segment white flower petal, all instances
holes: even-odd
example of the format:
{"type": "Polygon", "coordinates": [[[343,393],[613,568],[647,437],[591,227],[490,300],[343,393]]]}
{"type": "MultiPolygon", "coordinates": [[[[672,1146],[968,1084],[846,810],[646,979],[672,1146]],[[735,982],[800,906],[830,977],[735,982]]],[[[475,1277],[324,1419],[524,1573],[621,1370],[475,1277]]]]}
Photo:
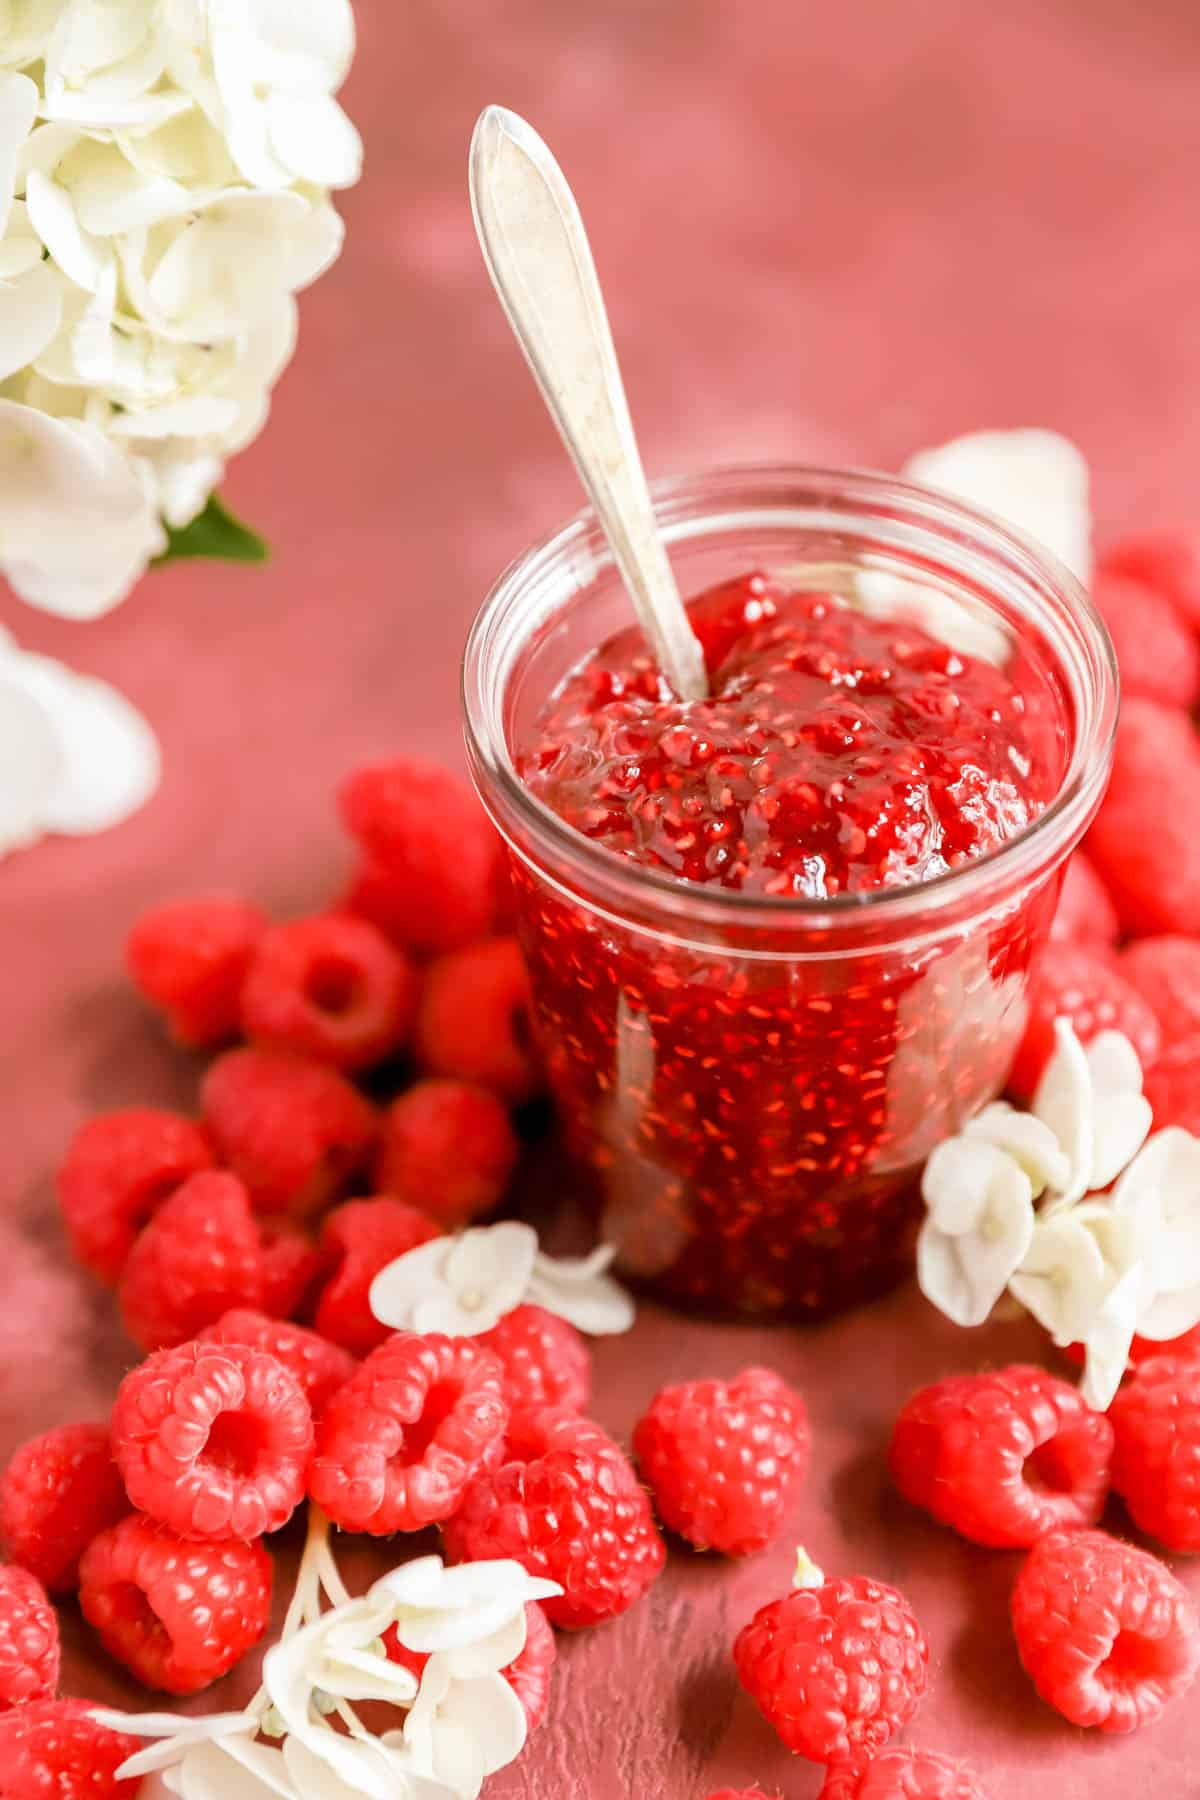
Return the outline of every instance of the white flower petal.
{"type": "Polygon", "coordinates": [[[515,1221],[505,1221],[493,1226],[471,1228],[461,1233],[453,1242],[444,1266],[444,1278],[464,1305],[470,1306],[472,1296],[479,1295],[490,1305],[497,1307],[502,1315],[514,1309],[524,1297],[538,1252],[537,1234],[531,1226],[515,1221]]]}
{"type": "Polygon", "coordinates": [[[454,1680],[438,1708],[435,1724],[435,1769],[438,1776],[456,1786],[451,1770],[461,1746],[470,1740],[481,1758],[484,1777],[513,1762],[524,1747],[528,1728],[525,1713],[511,1686],[497,1673],[460,1681],[454,1680]]]}
{"type": "Polygon", "coordinates": [[[1059,434],[1038,428],[973,433],[916,454],[904,466],[903,473],[913,480],[943,490],[995,514],[1033,538],[1059,558],[1086,586],[1091,576],[1091,527],[1087,462],[1075,446],[1059,434]]]}
{"type": "Polygon", "coordinates": [[[288,0],[247,0],[247,13],[256,37],[256,60],[270,71],[279,86],[294,92],[329,92],[337,88],[345,77],[353,55],[355,38],[354,17],[350,0],[324,0],[321,5],[298,8],[288,0]]]}
{"type": "Polygon", "coordinates": [[[1184,1129],[1173,1126],[1153,1135],[1119,1179],[1111,1200],[1114,1212],[1130,1221],[1154,1294],[1174,1294],[1200,1285],[1200,1142],[1184,1129]]]}
{"type": "Polygon", "coordinates": [[[437,1238],[406,1253],[385,1266],[372,1280],[368,1297],[371,1312],[378,1321],[394,1330],[411,1329],[416,1306],[430,1294],[444,1289],[443,1267],[450,1248],[450,1239],[437,1238]]]}
{"type": "Polygon", "coordinates": [[[94,291],[112,255],[105,241],[82,230],[70,194],[59,183],[31,168],[26,181],[26,201],[30,222],[57,265],[68,278],[87,291],[94,291]]]}
{"type": "MultiPolygon", "coordinates": [[[[963,1327],[981,1325],[987,1318],[1029,1249],[1035,1222],[1030,1181],[1024,1170],[1005,1153],[981,1140],[967,1145],[977,1166],[967,1177],[974,1185],[972,1222],[963,1229],[943,1230],[933,1210],[921,1228],[917,1248],[917,1280],[924,1295],[948,1317],[963,1327]]],[[[958,1227],[964,1215],[956,1214],[953,1223],[958,1227]]]]}
{"type": "Polygon", "coordinates": [[[60,324],[62,309],[61,278],[48,263],[40,261],[10,280],[0,282],[0,381],[5,379],[36,358],[55,336],[60,324]]]}
{"type": "Polygon", "coordinates": [[[337,101],[330,96],[300,97],[275,93],[267,103],[265,125],[271,152],[292,179],[302,180],[321,187],[337,189],[355,184],[362,173],[362,145],[359,134],[337,101]]]}
{"type": "Polygon", "coordinates": [[[156,1740],[121,1763],[119,1773],[122,1779],[134,1779],[178,1763],[189,1749],[198,1744],[234,1737],[252,1738],[257,1730],[257,1720],[244,1713],[229,1713],[196,1717],[164,1714],[142,1714],[126,1715],[98,1708],[94,1715],[103,1725],[129,1734],[150,1736],[156,1740]]]}
{"type": "Polygon", "coordinates": [[[1009,1280],[1010,1291],[1052,1336],[1060,1347],[1085,1340],[1110,1283],[1103,1255],[1093,1232],[1072,1213],[1062,1213],[1037,1220],[1028,1250],[1019,1271],[1009,1280]]]}
{"type": "Polygon", "coordinates": [[[1127,1365],[1136,1325],[1141,1277],[1141,1270],[1134,1265],[1113,1285],[1101,1303],[1084,1339],[1086,1351],[1085,1373],[1081,1385],[1081,1392],[1086,1404],[1098,1411],[1106,1411],[1119,1387],[1127,1365]]]}
{"type": "Polygon", "coordinates": [[[1089,1182],[1090,1189],[1106,1188],[1140,1149],[1152,1125],[1152,1110],[1142,1094],[1143,1077],[1140,1062],[1132,1043],[1120,1032],[1106,1031],[1098,1035],[1087,1048],[1086,1056],[1095,1099],[1093,1148],[1089,1182]]]}
{"type": "Polygon", "coordinates": [[[523,1608],[506,1623],[488,1636],[452,1649],[439,1651],[453,1680],[461,1681],[498,1673],[515,1661],[525,1647],[527,1628],[526,1614],[523,1608]]]}
{"type": "Polygon", "coordinates": [[[31,845],[43,833],[50,800],[61,778],[65,759],[54,723],[36,696],[12,676],[15,658],[0,655],[0,855],[31,845]]]}
{"type": "Polygon", "coordinates": [[[290,1736],[283,1745],[283,1756],[298,1800],[362,1800],[362,1796],[374,1796],[378,1800],[405,1800],[409,1792],[401,1759],[379,1739],[355,1739],[336,1735],[327,1728],[316,1728],[304,1738],[290,1736]]]}
{"type": "Polygon", "coordinates": [[[0,281],[7,281],[43,263],[43,246],[29,223],[27,208],[23,200],[14,200],[9,208],[8,229],[0,240],[0,281]]]}
{"type": "Polygon", "coordinates": [[[1190,1331],[1200,1322],[1200,1285],[1169,1292],[1158,1292],[1150,1302],[1139,1307],[1135,1329],[1141,1337],[1156,1343],[1168,1343],[1190,1331]]]}
{"type": "Polygon", "coordinates": [[[616,1253],[613,1244],[601,1244],[588,1256],[581,1259],[554,1259],[539,1251],[528,1287],[527,1298],[566,1319],[580,1330],[591,1335],[614,1335],[630,1330],[635,1318],[634,1304],[627,1291],[605,1273],[616,1253]]]}
{"type": "Polygon", "coordinates": [[[1048,1188],[1061,1192],[1068,1187],[1070,1179],[1069,1161],[1049,1126],[1031,1113],[1019,1111],[1004,1102],[996,1102],[986,1107],[966,1125],[963,1136],[984,1140],[997,1146],[1017,1161],[1029,1178],[1035,1200],[1048,1188]]]}
{"type": "Polygon", "coordinates": [[[527,1603],[552,1598],[562,1591],[557,1584],[530,1575],[512,1560],[495,1559],[444,1567],[440,1558],[428,1558],[400,1567],[381,1578],[371,1590],[372,1601],[392,1608],[399,1642],[414,1652],[445,1652],[488,1641],[517,1619],[524,1620],[527,1603]]]}
{"type": "Polygon", "coordinates": [[[4,236],[10,207],[15,190],[19,154],[32,129],[38,102],[38,91],[35,83],[23,74],[0,70],[0,239],[4,236]]]}
{"type": "Polygon", "coordinates": [[[239,1739],[199,1744],[186,1752],[170,1786],[185,1800],[276,1800],[296,1800],[297,1791],[291,1781],[281,1752],[277,1749],[239,1739]]]}
{"type": "Polygon", "coordinates": [[[60,168],[59,181],[69,188],[81,228],[97,237],[108,237],[150,226],[188,212],[204,199],[176,180],[145,175],[130,163],[115,144],[89,142],[85,158],[77,150],[60,168]]]}
{"type": "Polygon", "coordinates": [[[157,787],[161,760],[153,732],[131,703],[105,682],[76,674],[49,658],[25,654],[0,664],[0,675],[19,683],[44,709],[55,731],[61,757],[59,776],[41,815],[44,828],[72,835],[88,834],[114,827],[141,807],[157,787]]]}
{"type": "Polygon", "coordinates": [[[1070,1022],[1062,1017],[1055,1022],[1056,1047],[1042,1075],[1031,1106],[1032,1114],[1050,1128],[1069,1163],[1069,1182],[1052,1204],[1062,1210],[1075,1204],[1088,1189],[1093,1165],[1095,1138],[1095,1114],[1092,1079],[1087,1059],[1070,1022]]]}

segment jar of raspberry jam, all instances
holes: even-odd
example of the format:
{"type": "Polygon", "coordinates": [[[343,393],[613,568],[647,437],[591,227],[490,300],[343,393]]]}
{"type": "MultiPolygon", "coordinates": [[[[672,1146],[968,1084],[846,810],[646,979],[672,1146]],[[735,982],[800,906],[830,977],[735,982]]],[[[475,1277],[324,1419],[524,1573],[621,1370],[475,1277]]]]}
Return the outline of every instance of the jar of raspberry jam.
{"type": "Polygon", "coordinates": [[[589,1175],[603,1238],[618,1245],[620,1271],[678,1301],[717,1312],[820,1315],[882,1291],[910,1268],[920,1169],[931,1149],[1001,1090],[1022,1032],[1031,956],[1047,936],[1065,860],[1093,817],[1107,779],[1117,700],[1115,665],[1104,627],[1073,577],[1017,534],[948,498],[875,475],[782,468],[719,472],[657,489],[656,514],[709,665],[709,699],[680,704],[656,670],[594,518],[586,512],[511,566],[485,603],[469,639],[464,676],[469,754],[479,791],[508,847],[518,929],[530,964],[539,1033],[567,1144],[589,1175]]]}

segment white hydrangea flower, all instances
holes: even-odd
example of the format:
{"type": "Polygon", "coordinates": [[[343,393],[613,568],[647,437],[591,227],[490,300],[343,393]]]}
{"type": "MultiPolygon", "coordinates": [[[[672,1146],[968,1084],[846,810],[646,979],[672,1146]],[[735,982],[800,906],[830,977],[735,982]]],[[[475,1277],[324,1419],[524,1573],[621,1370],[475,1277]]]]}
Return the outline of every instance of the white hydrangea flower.
{"type": "Polygon", "coordinates": [[[1062,1017],[1055,1022],[1056,1049],[1044,1071],[1032,1103],[1032,1115],[1050,1128],[1069,1162],[1069,1175],[1051,1204],[1056,1208],[1070,1208],[1086,1193],[1108,1186],[1139,1150],[1152,1126],[1152,1111],[1142,1091],[1143,1077],[1137,1054],[1129,1040],[1113,1030],[1100,1033],[1084,1052],[1070,1022],[1062,1017]]]}
{"type": "Polygon", "coordinates": [[[1154,1342],[1170,1341],[1200,1324],[1200,1141],[1181,1128],[1169,1127],[1153,1135],[1116,1184],[1112,1202],[1114,1214],[1129,1221],[1145,1271],[1136,1322],[1137,1333],[1154,1342]]]}
{"type": "Polygon", "coordinates": [[[1059,1347],[1081,1343],[1086,1353],[1082,1390],[1087,1403],[1101,1411],[1108,1407],[1125,1371],[1136,1326],[1143,1276],[1136,1237],[1127,1220],[1117,1217],[1107,1202],[1089,1202],[1039,1220],[1023,1264],[1010,1283],[1010,1290],[1048,1332],[1059,1347]]]}
{"type": "Polygon", "coordinates": [[[1048,1190],[1066,1191],[1071,1179],[1071,1163],[1054,1132],[1046,1122],[1032,1113],[1022,1112],[1005,1102],[990,1103],[966,1125],[962,1136],[992,1144],[1012,1158],[1029,1178],[1032,1198],[1036,1200],[1048,1190]]]}
{"type": "Polygon", "coordinates": [[[917,1243],[917,1275],[922,1292],[951,1320],[965,1327],[984,1323],[1028,1251],[1035,1227],[1032,1184],[1026,1171],[1009,1153],[984,1139],[963,1135],[940,1144],[927,1161],[921,1189],[928,1209],[917,1243]]]}
{"type": "MultiPolygon", "coordinates": [[[[513,1761],[524,1747],[527,1733],[526,1714],[513,1689],[498,1671],[458,1678],[445,1656],[433,1655],[423,1670],[418,1696],[406,1718],[401,1738],[417,1769],[431,1776],[464,1800],[476,1800],[485,1778],[513,1761]]],[[[390,1733],[385,1741],[395,1741],[390,1733]]]]}

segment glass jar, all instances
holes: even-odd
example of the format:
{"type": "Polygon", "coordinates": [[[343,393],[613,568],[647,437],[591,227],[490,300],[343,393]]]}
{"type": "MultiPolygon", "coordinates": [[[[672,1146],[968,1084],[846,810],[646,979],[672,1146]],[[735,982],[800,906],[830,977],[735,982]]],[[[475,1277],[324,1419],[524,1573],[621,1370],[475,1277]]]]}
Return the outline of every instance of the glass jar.
{"type": "Polygon", "coordinates": [[[1020,668],[1042,755],[1055,758],[1050,803],[1031,826],[997,850],[922,884],[816,900],[768,897],[681,882],[591,844],[530,794],[516,771],[545,703],[579,660],[630,620],[628,600],[590,511],[518,559],[488,596],[468,641],[464,677],[469,758],[482,799],[508,846],[518,931],[530,964],[537,1028],[568,1147],[590,1173],[601,1237],[618,1245],[620,1271],[679,1301],[723,1312],[821,1314],[883,1290],[910,1267],[920,1168],[932,1148],[1002,1088],[1023,1029],[1030,958],[1047,935],[1066,858],[1095,814],[1107,779],[1117,702],[1116,668],[1104,626],[1073,577],[1016,533],[951,499],[877,475],[787,467],[713,472],[656,489],[656,515],[685,595],[754,569],[885,616],[919,617],[938,638],[1020,668]]]}

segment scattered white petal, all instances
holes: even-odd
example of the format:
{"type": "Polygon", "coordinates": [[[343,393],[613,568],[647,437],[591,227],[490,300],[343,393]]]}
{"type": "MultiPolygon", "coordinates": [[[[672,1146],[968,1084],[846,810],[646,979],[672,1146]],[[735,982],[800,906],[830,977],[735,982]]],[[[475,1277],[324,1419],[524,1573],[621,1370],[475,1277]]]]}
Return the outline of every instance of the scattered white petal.
{"type": "Polygon", "coordinates": [[[1182,1128],[1170,1127],[1152,1136],[1118,1181],[1112,1196],[1113,1213],[1128,1223],[1145,1272],[1137,1320],[1137,1332],[1153,1341],[1166,1341],[1200,1324],[1200,1142],[1182,1128]]]}
{"type": "Polygon", "coordinates": [[[1088,1190],[1094,1158],[1095,1132],[1093,1086],[1088,1062],[1071,1023],[1062,1017],[1055,1021],[1056,1048],[1044,1070],[1032,1102],[1031,1113],[1051,1130],[1067,1160],[1069,1172],[1066,1183],[1052,1204],[1064,1209],[1074,1205],[1088,1190]]]}
{"type": "Polygon", "coordinates": [[[1105,1261],[1093,1231],[1072,1211],[1038,1219],[1023,1263],[1008,1285],[1015,1296],[1062,1347],[1085,1340],[1110,1285],[1105,1261]]]}
{"type": "Polygon", "coordinates": [[[581,1331],[594,1336],[620,1334],[631,1328],[635,1318],[635,1308],[631,1296],[605,1272],[615,1256],[615,1245],[600,1245],[590,1256],[580,1259],[554,1259],[539,1251],[527,1289],[527,1299],[562,1317],[581,1331]]]}
{"type": "Polygon", "coordinates": [[[1031,1113],[1019,1111],[1005,1102],[993,1102],[967,1123],[963,1136],[985,1140],[1008,1153],[1021,1167],[1029,1178],[1034,1200],[1048,1189],[1063,1192],[1070,1183],[1070,1164],[1054,1133],[1046,1123],[1031,1113]]]}
{"type": "Polygon", "coordinates": [[[434,1655],[424,1669],[419,1694],[405,1722],[404,1735],[418,1767],[444,1782],[463,1800],[475,1800],[486,1776],[514,1761],[524,1747],[527,1730],[525,1714],[511,1687],[498,1673],[457,1681],[439,1656],[434,1655]]]}
{"type": "Polygon", "coordinates": [[[918,1237],[917,1270],[920,1289],[948,1318],[963,1326],[977,1326],[985,1321],[1030,1247],[1035,1225],[1032,1188],[1028,1174],[1009,1154],[988,1141],[963,1137],[950,1139],[935,1150],[926,1165],[922,1189],[929,1210],[918,1237]]]}
{"type": "Polygon", "coordinates": [[[160,756],[156,739],[147,722],[125,697],[101,680],[76,674],[48,658],[28,654],[0,663],[0,677],[15,680],[38,701],[52,722],[62,757],[59,777],[44,807],[41,822],[44,829],[75,835],[95,833],[118,825],[144,805],[157,786],[160,772],[160,756]]]}
{"type": "Polygon", "coordinates": [[[1039,429],[975,432],[913,455],[902,470],[910,479],[945,491],[993,513],[1050,549],[1085,586],[1091,577],[1091,529],[1088,468],[1085,459],[1071,442],[1055,432],[1039,429]]]}
{"type": "Polygon", "coordinates": [[[0,855],[29,846],[42,835],[51,798],[61,780],[66,759],[53,721],[35,695],[12,677],[11,670],[17,659],[0,653],[0,855]]]}
{"type": "Polygon", "coordinates": [[[368,1295],[371,1311],[380,1322],[395,1330],[442,1331],[450,1335],[475,1336],[491,1329],[500,1319],[519,1305],[527,1293],[537,1251],[537,1236],[530,1226],[505,1221],[497,1226],[473,1228],[454,1238],[437,1239],[394,1260],[375,1276],[368,1295]]]}
{"type": "Polygon", "coordinates": [[[1152,1126],[1152,1110],[1142,1091],[1143,1081],[1141,1066],[1134,1047],[1126,1037],[1115,1031],[1104,1031],[1091,1042],[1086,1053],[1094,1097],[1092,1158],[1088,1182],[1089,1191],[1107,1188],[1143,1145],[1152,1126]]]}
{"type": "Polygon", "coordinates": [[[1119,1278],[1102,1300],[1083,1339],[1086,1353],[1081,1392],[1086,1404],[1098,1411],[1106,1411],[1119,1387],[1127,1365],[1138,1317],[1141,1271],[1136,1265],[1119,1278]]]}
{"type": "Polygon", "coordinates": [[[524,1620],[527,1603],[552,1598],[563,1591],[557,1584],[531,1575],[514,1561],[501,1559],[445,1566],[440,1557],[430,1556],[400,1566],[380,1579],[371,1590],[371,1601],[394,1612],[398,1641],[417,1653],[451,1651],[490,1639],[516,1619],[524,1620]]]}

